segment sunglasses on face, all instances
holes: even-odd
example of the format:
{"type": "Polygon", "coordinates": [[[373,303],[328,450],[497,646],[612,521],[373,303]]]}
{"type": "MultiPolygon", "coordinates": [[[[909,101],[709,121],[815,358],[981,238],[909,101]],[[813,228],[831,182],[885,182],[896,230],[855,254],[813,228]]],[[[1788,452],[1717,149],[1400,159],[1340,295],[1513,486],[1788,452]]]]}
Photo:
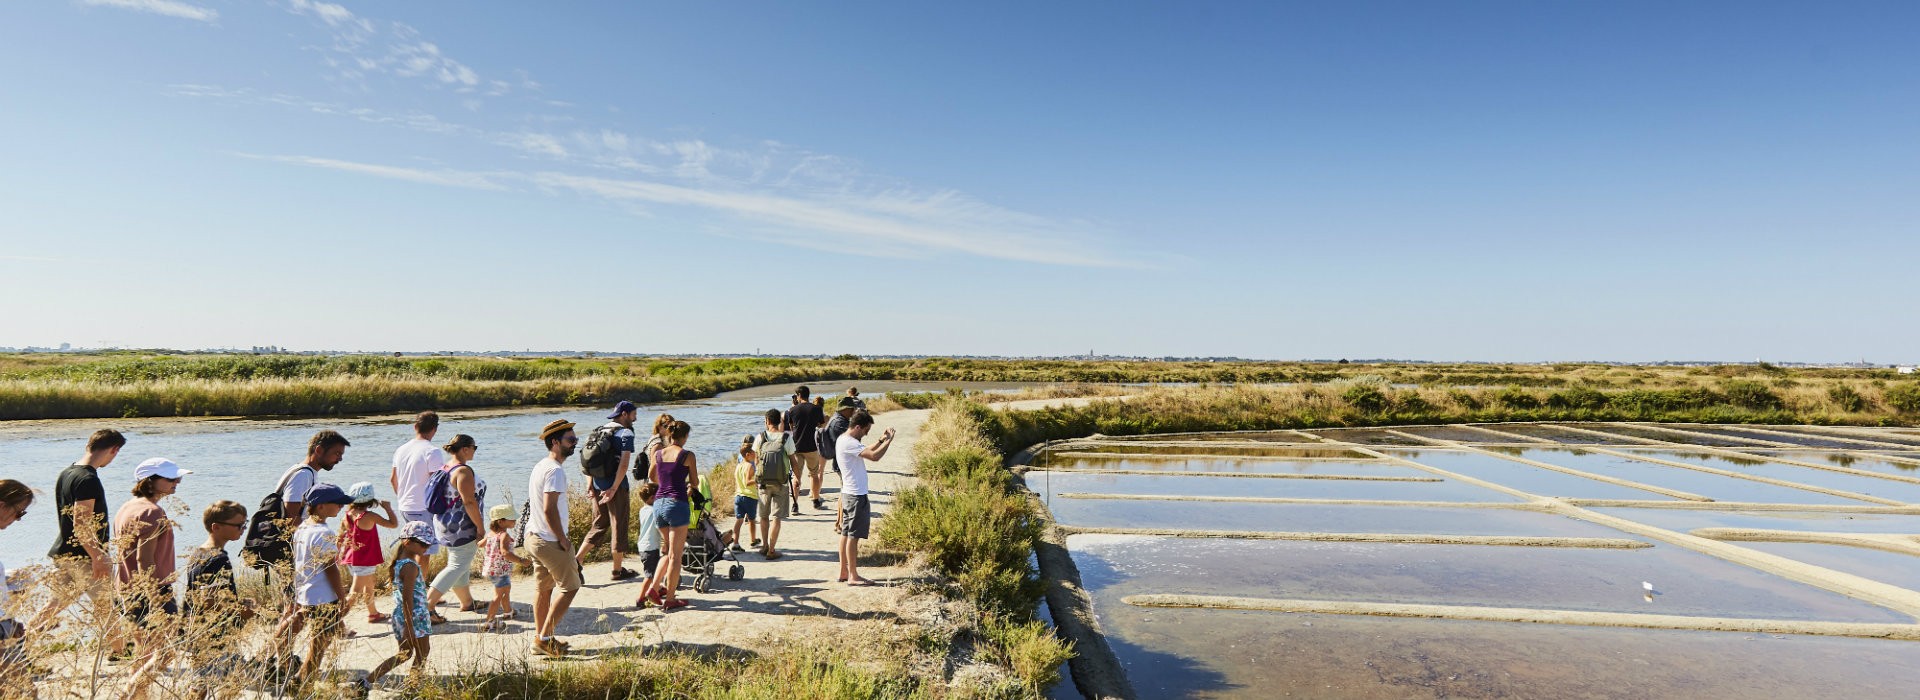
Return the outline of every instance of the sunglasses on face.
{"type": "Polygon", "coordinates": [[[230,522],[217,522],[216,525],[222,525],[239,529],[244,529],[246,525],[245,521],[236,523],[230,522]]]}

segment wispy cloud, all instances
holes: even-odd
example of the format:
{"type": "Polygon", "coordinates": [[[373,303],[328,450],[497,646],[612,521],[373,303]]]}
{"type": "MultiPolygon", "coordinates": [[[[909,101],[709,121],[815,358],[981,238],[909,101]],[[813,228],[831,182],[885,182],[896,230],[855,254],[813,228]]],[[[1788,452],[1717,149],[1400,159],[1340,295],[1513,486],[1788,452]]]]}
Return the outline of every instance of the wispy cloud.
{"type": "Polygon", "coordinates": [[[449,170],[427,170],[414,168],[363,163],[316,157],[235,153],[240,157],[335,170],[424,184],[484,190],[501,191],[509,188],[495,180],[498,174],[449,170]]]}
{"type": "Polygon", "coordinates": [[[218,19],[218,12],[212,9],[174,0],[77,0],[83,5],[119,8],[203,22],[212,22],[218,19]]]}
{"type": "Polygon", "coordinates": [[[286,9],[292,13],[317,19],[330,32],[333,42],[325,62],[342,78],[354,81],[362,80],[369,74],[386,74],[406,78],[425,78],[438,85],[450,87],[459,92],[480,93],[490,96],[504,95],[516,87],[537,90],[538,84],[521,72],[514,81],[495,79],[483,80],[477,71],[444,53],[439,45],[426,39],[412,26],[398,21],[378,21],[357,15],[342,5],[314,0],[287,0],[286,9]]]}
{"type": "Polygon", "coordinates": [[[638,203],[674,207],[688,207],[736,217],[759,225],[763,238],[799,246],[886,257],[922,257],[943,252],[1034,263],[1090,267],[1137,267],[1141,264],[1099,252],[1085,235],[1068,224],[994,207],[949,191],[925,197],[895,194],[814,199],[698,188],[655,181],[584,176],[550,171],[493,171],[429,170],[307,156],[237,154],[245,157],[425,184],[493,191],[512,189],[573,193],[622,204],[638,203]]]}

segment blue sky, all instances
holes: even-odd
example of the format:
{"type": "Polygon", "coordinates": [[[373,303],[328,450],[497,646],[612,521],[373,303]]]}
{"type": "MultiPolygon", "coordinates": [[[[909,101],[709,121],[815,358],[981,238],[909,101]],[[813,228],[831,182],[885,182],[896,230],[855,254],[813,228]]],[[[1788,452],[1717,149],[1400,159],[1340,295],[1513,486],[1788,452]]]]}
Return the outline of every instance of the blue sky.
{"type": "Polygon", "coordinates": [[[283,346],[299,349],[583,349],[641,352],[1234,355],[1259,358],[1916,360],[1911,271],[1920,239],[1920,48],[1912,3],[765,3],[316,2],[312,0],[32,0],[0,4],[0,65],[8,66],[0,131],[0,345],[283,346]]]}

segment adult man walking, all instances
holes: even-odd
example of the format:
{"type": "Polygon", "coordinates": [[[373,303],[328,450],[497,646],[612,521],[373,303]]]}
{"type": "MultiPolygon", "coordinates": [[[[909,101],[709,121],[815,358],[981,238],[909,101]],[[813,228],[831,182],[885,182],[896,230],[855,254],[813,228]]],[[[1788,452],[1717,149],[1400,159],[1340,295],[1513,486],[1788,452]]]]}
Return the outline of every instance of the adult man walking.
{"type": "Polygon", "coordinates": [[[836,457],[842,466],[843,480],[836,531],[841,535],[839,550],[840,568],[838,580],[854,585],[868,585],[872,582],[860,576],[857,567],[858,543],[869,536],[871,516],[866,461],[883,459],[894,440],[894,429],[888,428],[872,448],[868,448],[861,442],[871,430],[874,418],[865,411],[856,411],[850,420],[850,429],[835,442],[836,457]]]}
{"type": "Polygon", "coordinates": [[[782,413],[775,409],[769,409],[765,416],[765,430],[755,438],[752,448],[757,458],[756,473],[763,531],[761,555],[770,560],[782,557],[775,546],[784,520],[789,516],[790,478],[793,468],[796,447],[789,433],[781,431],[782,413]]]}
{"type": "Polygon", "coordinates": [[[582,584],[579,565],[568,540],[568,476],[562,465],[574,452],[578,441],[574,431],[575,424],[558,418],[542,428],[540,436],[549,453],[532,470],[528,490],[530,497],[525,542],[533,559],[536,582],[534,654],[563,657],[569,650],[569,645],[555,637],[555,632],[582,584]],[[561,590],[557,597],[552,594],[556,586],[561,590]]]}
{"type": "Polygon", "coordinates": [[[818,446],[814,431],[826,421],[822,410],[810,401],[810,387],[798,386],[795,395],[798,401],[786,412],[782,425],[783,429],[794,442],[798,464],[804,469],[795,471],[796,484],[793,496],[797,507],[799,488],[800,471],[804,471],[810,479],[812,491],[812,502],[816,510],[825,510],[821,493],[824,465],[821,449],[831,449],[831,446],[818,446]]]}
{"type": "MultiPolygon", "coordinates": [[[[419,413],[413,424],[414,438],[397,448],[393,458],[390,482],[397,497],[396,505],[404,522],[426,522],[431,526],[433,519],[428,509],[428,483],[434,473],[444,468],[446,453],[433,442],[439,425],[439,416],[433,410],[419,413]]],[[[416,558],[422,571],[426,570],[428,557],[438,551],[438,544],[427,547],[425,553],[416,558]]]]}
{"type": "Polygon", "coordinates": [[[628,470],[635,453],[635,436],[633,426],[637,418],[637,405],[624,400],[619,402],[609,416],[610,422],[594,430],[587,438],[581,452],[582,469],[591,482],[588,494],[593,506],[593,519],[589,530],[579,547],[576,558],[583,562],[590,551],[604,541],[610,539],[612,571],[611,580],[619,581],[635,578],[639,574],[622,566],[623,558],[630,545],[628,540],[631,504],[628,470]]]}
{"type": "Polygon", "coordinates": [[[88,595],[95,611],[111,614],[114,608],[114,574],[106,549],[111,537],[104,488],[96,471],[112,463],[126,443],[125,437],[116,430],[102,429],[92,434],[85,445],[85,456],[64,469],[57,478],[55,490],[55,514],[59,534],[48,554],[58,570],[73,582],[71,595],[56,597],[50,610],[63,610],[82,594],[88,595]]]}

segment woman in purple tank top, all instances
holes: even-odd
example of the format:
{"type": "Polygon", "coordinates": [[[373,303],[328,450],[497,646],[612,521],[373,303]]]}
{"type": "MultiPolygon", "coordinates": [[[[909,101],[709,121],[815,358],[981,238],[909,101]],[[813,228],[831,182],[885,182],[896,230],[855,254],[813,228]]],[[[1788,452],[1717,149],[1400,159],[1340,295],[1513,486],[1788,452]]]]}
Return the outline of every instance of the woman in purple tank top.
{"type": "Polygon", "coordinates": [[[695,454],[683,448],[691,431],[687,422],[675,420],[668,430],[668,443],[651,453],[651,479],[658,489],[653,505],[655,518],[662,538],[659,564],[643,585],[642,597],[667,610],[687,606],[687,602],[676,597],[681,571],[681,559],[691,518],[691,495],[699,486],[699,473],[695,454]]]}

